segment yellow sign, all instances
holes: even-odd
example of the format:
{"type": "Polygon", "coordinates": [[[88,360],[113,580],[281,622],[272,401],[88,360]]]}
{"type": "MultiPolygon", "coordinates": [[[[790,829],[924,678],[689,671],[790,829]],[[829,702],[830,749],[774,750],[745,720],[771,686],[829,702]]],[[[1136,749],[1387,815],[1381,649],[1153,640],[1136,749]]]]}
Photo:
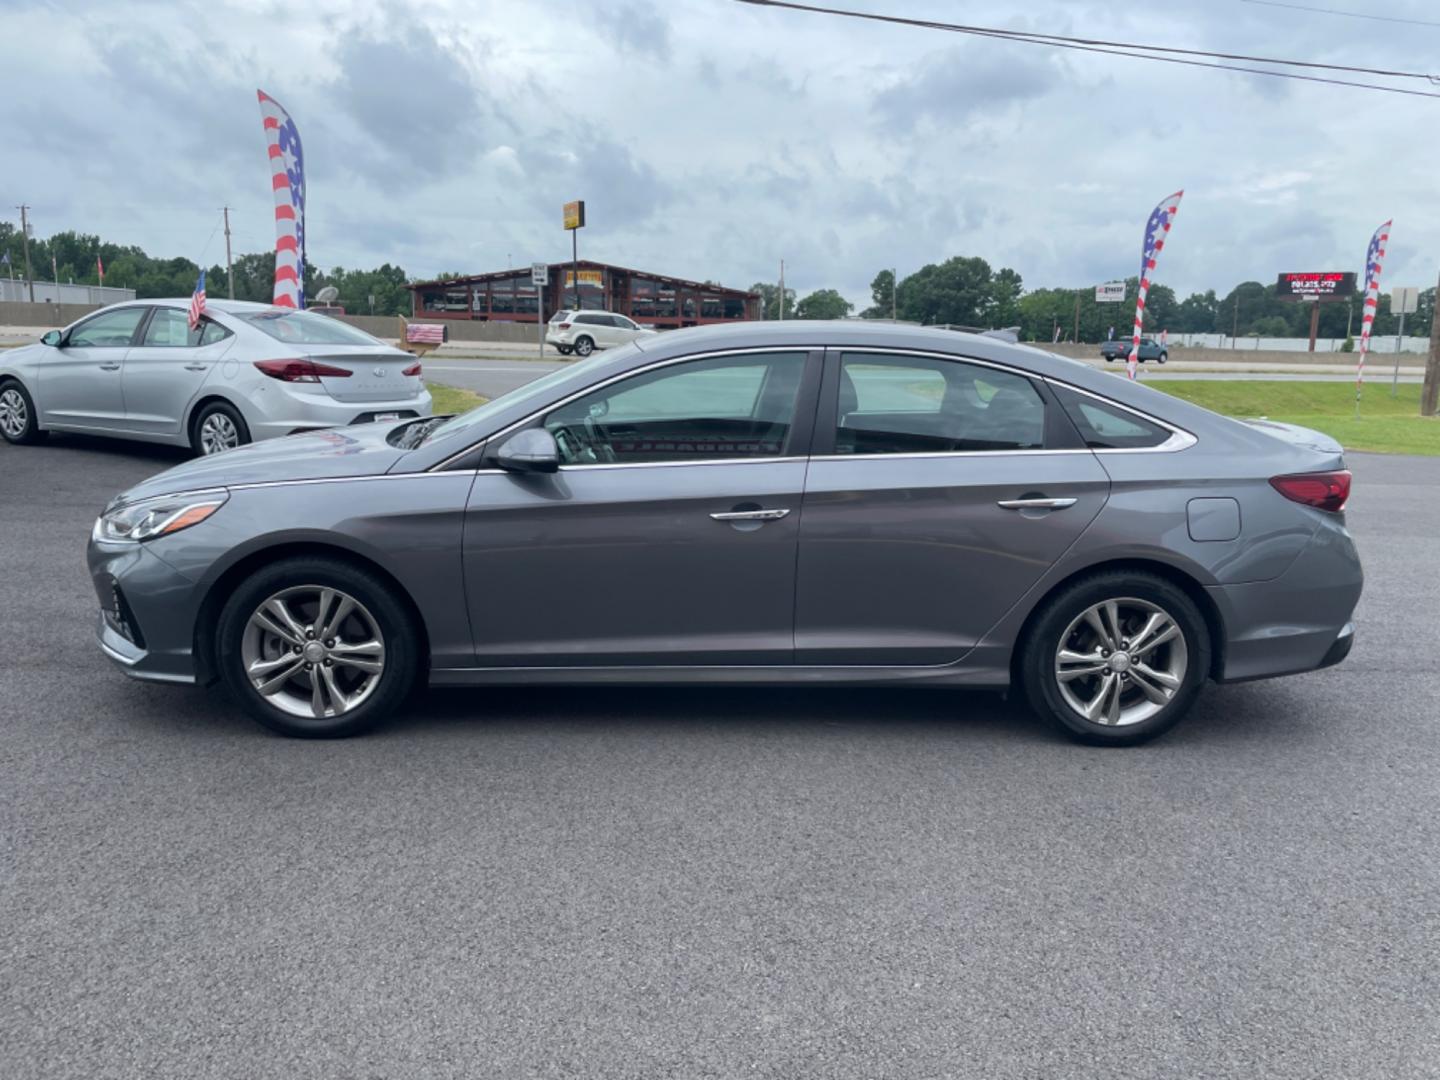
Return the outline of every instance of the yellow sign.
{"type": "Polygon", "coordinates": [[[563,212],[564,229],[571,231],[585,226],[585,204],[583,200],[564,203],[563,212]]]}
{"type": "MultiPolygon", "coordinates": [[[[603,288],[603,271],[587,269],[579,271],[580,284],[585,287],[603,288]]],[[[574,271],[566,269],[564,287],[568,289],[574,287],[574,271]]]]}

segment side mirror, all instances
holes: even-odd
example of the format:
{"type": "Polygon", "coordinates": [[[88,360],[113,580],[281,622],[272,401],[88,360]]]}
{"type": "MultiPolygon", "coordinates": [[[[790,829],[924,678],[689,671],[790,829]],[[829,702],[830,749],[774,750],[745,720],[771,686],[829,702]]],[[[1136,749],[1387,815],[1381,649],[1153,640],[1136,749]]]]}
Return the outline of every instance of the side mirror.
{"type": "Polygon", "coordinates": [[[40,342],[46,346],[55,347],[60,347],[62,339],[62,333],[58,330],[50,330],[41,337],[40,342]]]}
{"type": "Polygon", "coordinates": [[[558,471],[560,462],[558,445],[553,435],[543,428],[530,428],[517,433],[500,446],[496,456],[497,464],[503,469],[519,473],[554,473],[558,471]]]}

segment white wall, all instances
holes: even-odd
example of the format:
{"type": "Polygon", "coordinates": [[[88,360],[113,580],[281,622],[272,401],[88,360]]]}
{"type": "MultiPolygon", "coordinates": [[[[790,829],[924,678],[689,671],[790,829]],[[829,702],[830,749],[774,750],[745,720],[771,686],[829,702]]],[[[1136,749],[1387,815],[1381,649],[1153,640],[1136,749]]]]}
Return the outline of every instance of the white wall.
{"type": "MultiPolygon", "coordinates": [[[[57,285],[53,282],[36,280],[34,284],[34,300],[38,303],[46,302],[71,304],[106,305],[136,299],[136,292],[132,289],[66,284],[57,285]]],[[[0,301],[28,302],[30,298],[29,286],[20,278],[0,277],[0,301]]]]}

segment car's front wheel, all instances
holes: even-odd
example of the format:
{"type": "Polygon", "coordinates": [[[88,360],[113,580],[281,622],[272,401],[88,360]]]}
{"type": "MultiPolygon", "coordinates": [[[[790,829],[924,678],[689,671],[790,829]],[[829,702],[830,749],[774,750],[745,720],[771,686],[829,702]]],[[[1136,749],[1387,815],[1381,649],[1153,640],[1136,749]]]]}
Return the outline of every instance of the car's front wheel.
{"type": "Polygon", "coordinates": [[[241,584],[226,604],[220,616],[216,656],[217,667],[230,692],[260,724],[285,735],[314,738],[343,737],[369,730],[393,713],[413,687],[420,660],[416,632],[406,608],[391,587],[368,571],[337,559],[304,557],[284,560],[260,570],[241,584]]]}
{"type": "Polygon", "coordinates": [[[1163,364],[1167,363],[1168,357],[1168,353],[1162,352],[1157,356],[1158,363],[1163,364]]]}
{"type": "Polygon", "coordinates": [[[592,338],[585,336],[581,336],[575,341],[574,350],[576,354],[582,357],[588,357],[595,350],[595,344],[592,338]]]}
{"type": "Polygon", "coordinates": [[[207,456],[247,444],[251,441],[248,426],[239,411],[226,401],[212,401],[204,406],[192,420],[191,446],[198,455],[207,456]]]}
{"type": "Polygon", "coordinates": [[[1026,697],[1035,710],[1057,722],[1074,738],[1097,745],[1131,745],[1147,741],[1170,729],[1191,708],[1209,671],[1211,645],[1205,620],[1187,593],[1162,577],[1139,572],[1102,572],[1075,582],[1048,602],[1037,618],[1023,647],[1020,672],[1026,697]]]}
{"type": "Polygon", "coordinates": [[[17,380],[0,381],[0,436],[10,443],[22,445],[35,443],[43,440],[47,433],[39,428],[37,412],[33,401],[28,392],[17,380]]]}

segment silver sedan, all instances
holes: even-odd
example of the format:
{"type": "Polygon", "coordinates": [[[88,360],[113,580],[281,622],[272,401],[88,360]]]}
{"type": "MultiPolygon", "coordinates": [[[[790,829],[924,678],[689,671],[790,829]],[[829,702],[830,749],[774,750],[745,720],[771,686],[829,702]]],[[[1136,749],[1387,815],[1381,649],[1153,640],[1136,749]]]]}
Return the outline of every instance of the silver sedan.
{"type": "Polygon", "coordinates": [[[197,328],[188,327],[189,298],[129,302],[104,308],[61,330],[50,331],[36,344],[0,353],[0,436],[17,445],[38,441],[52,431],[85,433],[188,446],[204,456],[267,438],[370,421],[414,419],[431,415],[432,407],[417,359],[347,324],[320,314],[245,302],[210,301],[197,328]]]}
{"type": "Polygon", "coordinates": [[[781,322],[674,331],[572,364],[460,417],[389,422],[300,437],[181,465],[117,497],[96,522],[89,551],[102,649],[133,677],[174,682],[221,681],[262,724],[298,736],[358,733],[394,711],[416,683],[732,683],[1011,687],[1077,738],[1108,744],[1136,743],[1165,731],[1187,712],[1205,683],[1288,675],[1340,662],[1350,650],[1363,575],[1343,514],[1350,481],[1339,445],[1308,429],[1242,423],[1070,360],[976,335],[873,324],[781,322]]]}

